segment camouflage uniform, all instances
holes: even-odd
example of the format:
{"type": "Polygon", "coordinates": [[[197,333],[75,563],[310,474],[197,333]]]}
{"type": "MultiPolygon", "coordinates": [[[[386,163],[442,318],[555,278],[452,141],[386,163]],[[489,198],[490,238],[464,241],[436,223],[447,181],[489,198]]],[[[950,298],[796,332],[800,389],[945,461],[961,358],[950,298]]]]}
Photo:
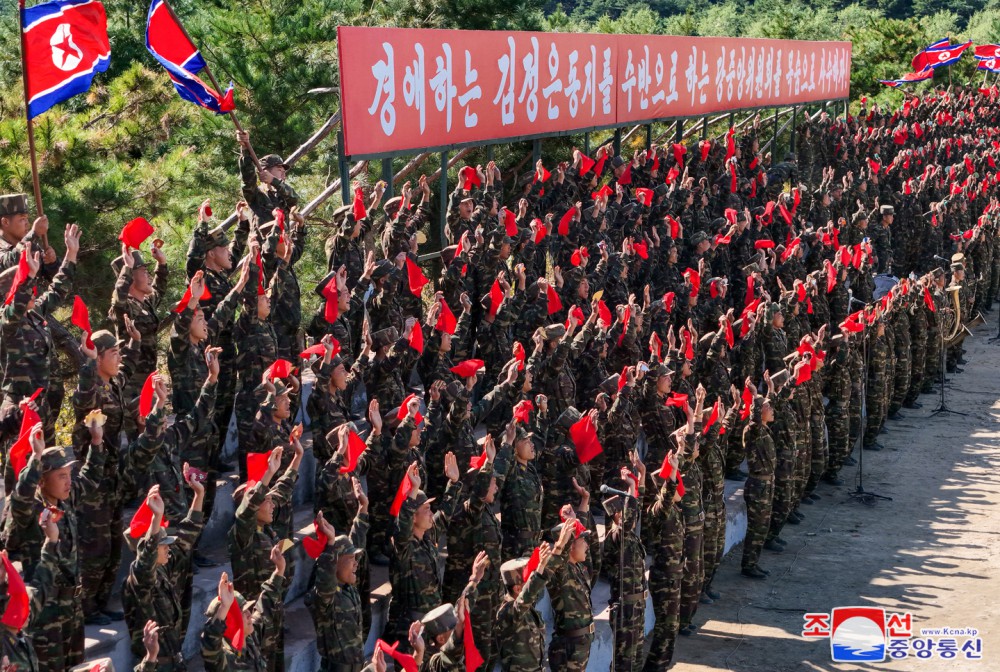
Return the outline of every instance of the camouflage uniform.
{"type": "Polygon", "coordinates": [[[752,421],[744,431],[743,438],[748,461],[749,476],[744,487],[748,521],[746,537],[744,543],[742,565],[743,569],[756,568],[763,544],[768,534],[774,490],[774,479],[777,458],[773,439],[767,427],[759,421],[752,421]]]}
{"type": "MultiPolygon", "coordinates": [[[[80,567],[78,559],[79,545],[77,510],[82,504],[97,500],[102,486],[100,479],[107,457],[105,448],[95,446],[88,452],[86,462],[73,480],[70,499],[53,504],[65,513],[59,522],[58,557],[52,596],[37,617],[37,626],[31,634],[33,645],[38,658],[40,672],[60,672],[84,661],[84,637],[80,567]]],[[[48,448],[43,455],[40,463],[33,455],[21,473],[4,514],[2,538],[11,561],[21,560],[23,580],[30,583],[39,564],[44,535],[38,524],[39,515],[49,504],[38,488],[43,472],[70,464],[72,452],[65,448],[48,448]]]]}
{"type": "Polygon", "coordinates": [[[704,580],[703,548],[704,540],[704,512],[702,498],[703,479],[699,462],[690,458],[701,435],[702,423],[696,419],[694,433],[687,434],[685,456],[680,466],[685,485],[685,494],[679,504],[684,520],[685,535],[683,553],[685,568],[681,587],[680,624],[682,628],[690,625],[697,610],[704,580]]]}
{"type": "MultiPolygon", "coordinates": [[[[281,629],[280,623],[274,620],[275,611],[282,608],[282,595],[286,579],[275,572],[264,583],[254,604],[252,617],[253,631],[246,639],[242,651],[238,651],[223,637],[226,627],[225,622],[210,616],[203,630],[201,640],[201,652],[207,672],[268,672],[269,657],[275,654],[284,654],[281,648],[275,648],[281,629]]],[[[240,595],[232,604],[231,609],[240,609],[240,595]]],[[[218,606],[217,598],[211,606],[218,606]]]]}
{"type": "MultiPolygon", "coordinates": [[[[306,601],[316,629],[316,641],[321,657],[320,672],[335,672],[346,669],[360,670],[365,661],[364,648],[367,630],[364,626],[362,615],[363,599],[355,585],[338,584],[336,574],[338,556],[329,541],[316,562],[315,585],[307,596],[306,601]]],[[[366,532],[368,527],[367,514],[359,512],[350,529],[350,543],[357,549],[364,549],[366,532]]]]}
{"type": "Polygon", "coordinates": [[[157,670],[167,671],[187,669],[183,654],[182,647],[186,631],[182,601],[184,597],[183,584],[176,581],[189,572],[192,550],[204,523],[202,511],[192,511],[179,523],[174,541],[170,544],[168,563],[163,566],[157,565],[158,547],[165,532],[149,533],[139,540],[135,559],[132,563],[123,587],[122,598],[134,656],[141,659],[145,653],[143,642],[143,628],[148,620],[154,620],[159,627],[159,650],[157,670]]]}
{"type": "Polygon", "coordinates": [[[683,559],[684,529],[683,515],[673,500],[677,485],[673,479],[666,479],[661,486],[656,500],[650,510],[646,521],[657,529],[650,536],[654,541],[650,551],[653,561],[650,567],[649,582],[655,619],[648,654],[643,668],[644,672],[663,672],[668,669],[672,661],[675,641],[679,628],[679,613],[681,597],[681,586],[684,570],[683,559]]]}
{"type": "Polygon", "coordinates": [[[911,356],[910,321],[907,309],[903,306],[896,306],[893,317],[893,341],[890,345],[894,350],[896,365],[894,370],[893,393],[888,405],[887,415],[895,415],[903,406],[904,400],[910,389],[911,375],[911,356]]]}
{"type": "Polygon", "coordinates": [[[439,563],[440,538],[459,503],[462,488],[460,483],[449,483],[445,491],[440,510],[434,514],[434,526],[419,539],[412,533],[413,515],[426,498],[421,492],[417,497],[408,497],[402,504],[397,520],[396,530],[391,539],[390,578],[392,593],[383,639],[390,641],[406,641],[406,635],[411,623],[442,603],[439,563]]]}
{"type": "Polygon", "coordinates": [[[605,502],[606,510],[610,504],[611,510],[622,509],[621,514],[624,520],[624,543],[622,539],[623,529],[616,523],[604,540],[602,566],[610,586],[609,618],[614,636],[614,669],[624,671],[641,669],[645,625],[646,601],[649,592],[645,574],[645,549],[636,531],[641,503],[641,498],[627,498],[623,504],[619,495],[605,502]]]}
{"type": "MultiPolygon", "coordinates": [[[[46,321],[53,319],[53,313],[65,300],[71,290],[76,264],[64,261],[48,289],[36,297],[33,309],[29,311],[28,306],[36,287],[36,279],[29,278],[19,286],[11,303],[3,307],[0,317],[0,370],[2,374],[2,390],[5,402],[17,405],[23,398],[32,396],[39,387],[46,389],[50,386],[51,358],[55,348],[52,332],[46,321]]],[[[39,396],[36,400],[39,415],[45,428],[46,445],[55,444],[55,424],[59,409],[50,408],[47,396],[39,396]]]]}
{"type": "MultiPolygon", "coordinates": [[[[41,625],[39,618],[52,597],[55,589],[56,574],[59,570],[58,542],[53,543],[46,540],[41,547],[40,561],[35,568],[32,580],[26,583],[28,606],[28,614],[22,630],[14,632],[11,627],[0,627],[0,655],[6,662],[12,672],[38,672],[39,662],[32,644],[31,633],[41,625]]],[[[10,604],[9,579],[0,584],[0,613],[6,613],[10,604]]]]}
{"type": "Polygon", "coordinates": [[[876,445],[876,438],[880,431],[886,415],[886,410],[884,388],[889,357],[888,344],[885,336],[877,336],[873,333],[869,336],[871,339],[869,355],[869,366],[866,389],[866,400],[867,420],[864,435],[864,447],[868,448],[876,445]]]}
{"type": "Polygon", "coordinates": [[[288,263],[277,257],[277,247],[279,239],[278,230],[276,225],[263,243],[262,257],[266,275],[271,279],[271,285],[277,289],[271,294],[272,302],[270,320],[274,329],[278,353],[282,358],[290,359],[303,349],[304,342],[300,335],[300,328],[302,320],[301,305],[301,290],[294,267],[304,253],[307,233],[305,225],[293,224],[284,235],[287,245],[293,245],[288,263]]]}
{"type": "Polygon", "coordinates": [[[851,374],[849,369],[848,346],[847,342],[841,342],[834,356],[827,356],[827,395],[829,402],[825,411],[825,417],[829,443],[829,460],[826,474],[831,479],[835,479],[843,464],[852,451],[849,433],[849,409],[851,393],[851,374]]]}
{"type": "Polygon", "coordinates": [[[465,587],[475,559],[479,551],[485,551],[491,561],[477,587],[475,600],[470,599],[470,612],[480,616],[472,620],[472,632],[477,647],[485,661],[484,669],[493,670],[497,655],[493,647],[493,620],[489,615],[497,613],[503,593],[503,588],[500,577],[501,555],[501,537],[500,526],[486,498],[494,473],[492,462],[488,462],[472,476],[470,496],[451,518],[448,525],[447,556],[442,590],[443,600],[450,602],[457,601],[465,587]]]}
{"type": "MultiPolygon", "coordinates": [[[[554,630],[549,646],[549,659],[552,672],[583,672],[587,669],[594,637],[591,590],[593,576],[592,561],[589,550],[585,562],[574,563],[569,560],[571,541],[559,556],[553,552],[549,566],[550,580],[548,584],[554,617],[554,630]]],[[[589,512],[577,512],[581,522],[591,522],[589,512]]]]}
{"type": "MultiPolygon", "coordinates": [[[[298,471],[288,468],[268,492],[263,483],[256,483],[245,491],[237,509],[235,522],[228,534],[228,545],[233,568],[232,581],[237,591],[245,595],[256,594],[258,590],[265,590],[271,564],[270,551],[278,542],[288,537],[279,534],[269,525],[261,526],[256,519],[257,510],[269,494],[275,503],[275,514],[277,514],[279,503],[286,505],[290,503],[298,471]]],[[[270,610],[270,619],[274,630],[273,637],[276,648],[264,649],[267,671],[278,672],[284,669],[283,641],[284,603],[279,598],[270,610]]]]}
{"type": "Polygon", "coordinates": [[[497,612],[494,627],[499,663],[502,672],[534,672],[545,669],[545,623],[535,606],[544,591],[548,573],[536,570],[532,572],[516,598],[508,593],[497,612]]]}
{"type": "Polygon", "coordinates": [[[543,489],[541,477],[533,460],[522,465],[515,459],[513,446],[503,442],[497,454],[495,470],[498,480],[498,494],[501,510],[502,556],[509,559],[528,556],[541,541],[542,531],[542,517],[543,489]]]}
{"type": "MultiPolygon", "coordinates": [[[[292,207],[298,205],[299,197],[293,188],[285,181],[274,177],[270,184],[258,183],[257,167],[249,155],[241,146],[238,163],[242,181],[242,196],[258,219],[258,225],[274,220],[273,209],[280,208],[287,215],[292,207]]],[[[273,155],[261,158],[263,163],[273,155]]]]}

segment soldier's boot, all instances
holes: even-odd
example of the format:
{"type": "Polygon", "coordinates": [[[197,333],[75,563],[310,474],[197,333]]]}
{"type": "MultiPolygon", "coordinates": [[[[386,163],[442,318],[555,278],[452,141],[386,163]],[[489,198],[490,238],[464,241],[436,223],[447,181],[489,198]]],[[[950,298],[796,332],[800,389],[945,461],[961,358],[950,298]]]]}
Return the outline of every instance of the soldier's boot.
{"type": "Polygon", "coordinates": [[[768,576],[765,572],[755,565],[754,566],[742,567],[741,574],[746,577],[754,579],[764,579],[768,576]]]}
{"type": "Polygon", "coordinates": [[[780,553],[784,552],[784,547],[774,539],[768,539],[764,545],[764,549],[769,550],[773,552],[780,553]]]}

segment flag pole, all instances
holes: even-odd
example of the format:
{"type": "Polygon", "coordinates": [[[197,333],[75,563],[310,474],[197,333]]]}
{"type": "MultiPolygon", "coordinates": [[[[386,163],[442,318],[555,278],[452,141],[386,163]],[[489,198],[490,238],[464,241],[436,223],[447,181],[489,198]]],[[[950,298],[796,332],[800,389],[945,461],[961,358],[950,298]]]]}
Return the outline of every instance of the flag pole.
{"type": "MultiPolygon", "coordinates": [[[[191,38],[183,24],[168,2],[162,3],[166,8],[174,20],[175,25],[179,27],[182,33],[191,44],[196,44],[191,38]]],[[[207,61],[205,61],[204,71],[217,92],[222,93],[222,90],[211,71],[207,61]]],[[[252,146],[248,142],[247,149],[251,158],[257,168],[258,172],[262,172],[263,168],[252,146]]],[[[231,109],[228,113],[238,132],[243,133],[244,130],[235,114],[231,109]]]]}
{"type": "MultiPolygon", "coordinates": [[[[26,39],[23,22],[24,20],[25,0],[19,0],[18,24],[20,35],[21,55],[25,113],[33,187],[33,192],[36,209],[37,217],[44,216],[43,204],[41,195],[32,118],[30,113],[29,100],[29,92],[26,39]]],[[[42,239],[43,247],[48,247],[47,234],[42,239]]]]}

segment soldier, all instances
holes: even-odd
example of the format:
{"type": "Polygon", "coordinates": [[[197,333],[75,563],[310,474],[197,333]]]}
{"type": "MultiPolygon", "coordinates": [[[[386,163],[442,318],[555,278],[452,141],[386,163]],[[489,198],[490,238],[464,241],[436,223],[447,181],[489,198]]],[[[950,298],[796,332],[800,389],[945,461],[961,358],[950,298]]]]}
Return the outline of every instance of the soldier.
{"type": "MultiPolygon", "coordinates": [[[[541,540],[543,491],[541,479],[535,463],[536,451],[534,435],[517,426],[517,421],[513,420],[507,425],[500,450],[497,455],[495,471],[501,496],[502,557],[507,558],[528,556],[541,540]]],[[[547,407],[538,409],[539,415],[547,411],[547,407]]]]}
{"type": "MultiPolygon", "coordinates": [[[[293,442],[294,456],[278,481],[272,488],[268,489],[272,478],[279,470],[282,460],[283,449],[280,445],[272,451],[267,461],[267,467],[259,482],[242,484],[234,493],[237,503],[236,520],[228,535],[228,545],[233,567],[233,583],[242,589],[239,593],[253,595],[259,590],[266,590],[269,558],[273,564],[273,548],[279,549],[287,535],[281,535],[272,528],[275,518],[275,512],[279,505],[286,505],[290,502],[303,452],[297,439],[293,442]]],[[[270,636],[276,648],[265,648],[266,668],[269,672],[279,672],[284,669],[283,641],[284,605],[280,599],[270,610],[270,620],[274,629],[270,636]]]]}
{"type": "Polygon", "coordinates": [[[378,181],[373,188],[371,204],[366,208],[364,217],[356,218],[351,205],[346,204],[335,211],[332,218],[335,228],[325,243],[328,270],[333,271],[345,266],[347,276],[346,281],[348,290],[353,290],[362,275],[365,259],[363,248],[365,240],[372,228],[372,218],[370,213],[374,213],[380,204],[387,185],[382,181],[378,181]]]}
{"type": "Polygon", "coordinates": [[[387,639],[393,641],[404,638],[412,622],[421,618],[441,602],[441,585],[438,565],[441,537],[458,504],[462,488],[456,458],[449,452],[445,458],[445,472],[449,482],[444,494],[441,510],[433,514],[430,507],[431,501],[420,488],[422,481],[417,462],[410,464],[404,477],[409,479],[411,487],[409,494],[400,506],[395,531],[391,538],[390,578],[392,593],[386,625],[387,639]]]}
{"type": "Polygon", "coordinates": [[[774,491],[774,479],[776,459],[774,443],[768,426],[774,419],[774,411],[769,398],[758,399],[755,387],[750,383],[749,388],[754,397],[750,422],[743,432],[743,440],[747,456],[749,474],[744,489],[748,521],[742,561],[742,575],[759,580],[770,574],[758,566],[758,559],[768,532],[774,491]]]}
{"type": "MultiPolygon", "coordinates": [[[[161,248],[154,244],[150,249],[156,265],[154,278],[151,282],[149,269],[138,250],[131,250],[123,243],[121,256],[112,262],[112,269],[117,276],[109,317],[114,323],[116,335],[121,339],[129,332],[125,322],[126,315],[141,335],[138,356],[134,362],[135,368],[123,391],[126,402],[130,403],[137,397],[147,377],[157,368],[157,337],[161,321],[157,313],[158,308],[167,288],[168,268],[166,258],[161,248]]],[[[127,417],[124,428],[129,440],[135,439],[137,431],[131,419],[127,417]]]]}
{"type": "Polygon", "coordinates": [[[147,496],[146,503],[152,513],[147,532],[138,542],[135,559],[131,565],[122,590],[122,599],[132,644],[132,653],[138,658],[144,654],[145,624],[151,620],[158,622],[159,654],[156,659],[156,669],[162,672],[186,670],[182,647],[186,631],[182,601],[184,597],[183,576],[189,572],[191,552],[205,521],[201,509],[204,496],[204,486],[194,478],[186,482],[194,493],[190,509],[185,519],[176,526],[177,536],[169,535],[161,527],[165,509],[159,485],[154,485],[147,496]]]}
{"type": "Polygon", "coordinates": [[[245,131],[237,131],[236,138],[240,146],[239,167],[242,180],[242,191],[243,199],[256,216],[259,224],[273,219],[272,214],[275,209],[281,209],[287,216],[293,207],[299,204],[299,196],[286,180],[289,167],[278,154],[269,154],[262,157],[258,166],[250,156],[250,142],[249,133],[245,131]]]}
{"type": "Polygon", "coordinates": [[[613,526],[603,542],[604,556],[601,564],[610,585],[609,615],[614,641],[614,669],[637,672],[641,669],[644,638],[646,600],[649,594],[645,573],[645,549],[637,534],[646,473],[644,465],[639,461],[637,453],[632,452],[632,464],[636,468],[639,485],[633,496],[623,498],[619,494],[604,501],[603,506],[613,526]]]}
{"type": "MultiPolygon", "coordinates": [[[[530,558],[521,558],[507,561],[499,568],[507,591],[496,615],[495,631],[499,664],[502,672],[532,672],[545,669],[545,622],[535,607],[546,585],[546,573],[554,548],[544,541],[539,548],[537,567],[532,570],[528,568],[530,558]]],[[[567,538],[570,533],[567,527],[567,538]]]]}
{"type": "MultiPolygon", "coordinates": [[[[466,619],[471,619],[469,603],[474,600],[478,588],[489,561],[486,552],[481,552],[473,563],[472,573],[464,589],[461,593],[454,608],[450,603],[441,605],[427,613],[420,621],[420,635],[412,641],[415,653],[421,672],[464,672],[467,668],[468,651],[472,648],[481,646],[481,640],[474,636],[475,642],[464,642],[466,619]],[[424,647],[423,635],[429,637],[424,647]]],[[[488,625],[487,632],[492,630],[492,620],[483,618],[488,625]]],[[[471,628],[475,633],[475,622],[471,628]]],[[[492,669],[488,665],[483,669],[492,669]]]]}
{"type": "MultiPolygon", "coordinates": [[[[30,635],[36,628],[41,626],[39,619],[44,612],[45,606],[53,596],[59,564],[58,550],[59,532],[57,517],[47,510],[38,524],[44,532],[45,540],[41,549],[40,562],[35,568],[31,581],[25,586],[28,609],[19,623],[11,613],[0,626],[0,654],[10,670],[39,670],[39,663],[30,635]]],[[[6,615],[14,597],[11,587],[16,579],[11,579],[7,574],[6,565],[9,561],[7,551],[0,551],[0,612],[6,615]]]]}
{"type": "MultiPolygon", "coordinates": [[[[65,232],[66,253],[58,272],[45,292],[36,296],[37,277],[42,261],[41,253],[24,254],[22,258],[27,268],[27,279],[14,290],[12,300],[5,305],[0,313],[0,368],[4,408],[15,407],[25,398],[33,395],[38,388],[48,389],[51,375],[50,361],[55,347],[52,328],[48,324],[55,311],[65,300],[71,289],[79,247],[80,231],[76,225],[68,225],[65,232]]],[[[55,424],[59,409],[50,408],[47,395],[35,398],[39,415],[45,426],[47,443],[55,444],[55,424]]],[[[16,272],[16,268],[8,268],[0,277],[0,293],[9,298],[16,272]]]]}
{"type": "Polygon", "coordinates": [[[878,451],[884,446],[876,440],[884,422],[886,408],[884,387],[889,356],[889,350],[885,335],[885,325],[881,318],[877,318],[874,334],[870,332],[865,336],[870,340],[867,379],[865,390],[865,395],[867,414],[867,420],[864,432],[863,449],[878,451]]]}
{"type": "MultiPolygon", "coordinates": [[[[237,381],[235,364],[236,350],[232,335],[232,317],[237,306],[227,301],[233,287],[231,277],[236,267],[233,261],[243,258],[250,229],[246,202],[238,203],[236,209],[238,224],[234,238],[231,242],[222,226],[209,230],[208,223],[210,212],[209,204],[207,200],[199,207],[199,221],[190,242],[186,264],[186,271],[192,296],[201,299],[203,295],[197,294],[194,287],[195,277],[200,273],[202,291],[209,295],[201,306],[206,321],[211,325],[214,317],[213,344],[222,348],[220,379],[217,400],[217,412],[216,423],[220,431],[213,438],[218,448],[209,456],[213,469],[228,471],[231,467],[222,463],[219,456],[226,441],[237,381]],[[216,317],[216,310],[221,307],[228,309],[216,317]]],[[[206,511],[210,517],[214,493],[213,478],[206,494],[206,511]]],[[[237,284],[241,289],[246,286],[245,275],[249,269],[243,265],[237,284]]],[[[251,263],[256,257],[257,246],[253,244],[247,263],[251,263]]],[[[194,401],[193,397],[180,408],[186,411],[194,401]]],[[[179,306],[173,310],[183,315],[183,307],[179,306]]],[[[209,565],[201,563],[197,552],[195,558],[196,564],[209,565]]],[[[200,381],[204,376],[198,376],[195,380],[200,381]]],[[[175,395],[179,392],[175,382],[175,395]]]]}
{"type": "MultiPolygon", "coordinates": [[[[653,530],[650,535],[652,542],[651,554],[653,561],[650,568],[649,583],[655,618],[655,622],[647,657],[643,668],[644,672],[660,672],[669,668],[673,657],[675,642],[679,627],[679,618],[683,572],[684,518],[678,505],[683,495],[678,467],[680,448],[670,451],[665,458],[665,467],[659,473],[663,481],[654,504],[649,510],[648,523],[653,530]]],[[[683,424],[669,438],[678,446],[682,445],[688,433],[688,424],[683,424]]]]}
{"type": "Polygon", "coordinates": [[[337,536],[334,529],[319,511],[316,518],[317,530],[327,541],[316,563],[315,584],[306,599],[316,630],[316,640],[321,659],[320,672],[334,672],[338,670],[360,670],[364,663],[364,647],[367,631],[363,625],[362,598],[357,588],[359,560],[365,549],[365,537],[368,525],[368,500],[361,492],[359,483],[355,480],[360,508],[348,535],[337,536]]]}
{"type": "MultiPolygon", "coordinates": [[[[503,592],[499,569],[501,565],[501,537],[500,526],[492,510],[498,490],[494,467],[496,451],[492,436],[487,435],[483,442],[485,461],[466,478],[470,485],[470,496],[449,520],[447,546],[448,550],[442,594],[445,600],[459,601],[464,585],[461,580],[472,568],[477,558],[484,556],[489,560],[473,601],[470,597],[473,612],[481,615],[496,614],[503,592]]],[[[490,617],[481,617],[473,621],[472,631],[479,651],[485,662],[485,669],[492,669],[496,662],[492,632],[493,623],[490,617]]]]}
{"type": "Polygon", "coordinates": [[[100,330],[90,335],[93,347],[88,346],[85,340],[81,348],[88,359],[81,369],[77,387],[73,394],[73,407],[76,424],[74,428],[74,447],[79,458],[84,459],[91,434],[88,425],[89,414],[97,408],[105,418],[102,433],[108,458],[100,478],[103,486],[97,499],[80,504],[79,511],[81,515],[80,539],[84,613],[88,624],[105,625],[124,619],[124,613],[109,608],[109,602],[121,559],[122,529],[122,499],[131,499],[132,493],[123,493],[125,483],[120,470],[121,433],[127,413],[122,388],[130,380],[139,348],[140,335],[128,317],[124,323],[131,336],[127,344],[118,340],[110,331],[100,330]]]}
{"type": "Polygon", "coordinates": [[[269,660],[275,656],[283,660],[283,650],[278,643],[281,632],[280,625],[274,621],[275,611],[282,608],[282,596],[285,584],[286,563],[279,543],[271,549],[270,560],[275,569],[263,584],[258,597],[251,601],[235,590],[226,573],[220,577],[218,597],[214,598],[206,611],[207,621],[201,635],[201,651],[207,672],[234,672],[243,670],[255,672],[269,672],[269,660]],[[229,611],[234,608],[239,610],[243,623],[242,631],[236,631],[231,639],[226,635],[229,611]]]}
{"type": "Polygon", "coordinates": [[[575,512],[571,505],[564,505],[560,513],[565,521],[551,531],[557,539],[551,561],[551,579],[548,584],[554,615],[554,629],[548,652],[552,672],[583,672],[587,669],[594,635],[591,590],[593,574],[589,543],[592,532],[580,519],[590,522],[589,502],[585,499],[575,512]]]}
{"type": "Polygon", "coordinates": [[[55,262],[55,253],[46,241],[49,224],[47,216],[41,215],[29,225],[27,197],[23,194],[7,194],[0,196],[0,271],[16,266],[23,250],[42,255],[44,264],[55,262]]]}
{"type": "MultiPolygon", "coordinates": [[[[74,479],[72,471],[77,462],[71,450],[63,447],[46,448],[41,422],[30,429],[31,458],[18,476],[17,483],[4,514],[3,541],[10,556],[22,562],[24,580],[30,582],[38,565],[45,536],[38,526],[39,516],[47,508],[58,517],[61,541],[58,548],[57,570],[51,598],[45,605],[31,634],[40,672],[59,672],[83,661],[84,643],[84,619],[82,610],[77,522],[77,510],[82,504],[95,500],[101,487],[100,477],[107,457],[102,435],[96,431],[84,464],[74,479]]],[[[90,423],[96,429],[98,420],[94,418],[90,423]]]]}

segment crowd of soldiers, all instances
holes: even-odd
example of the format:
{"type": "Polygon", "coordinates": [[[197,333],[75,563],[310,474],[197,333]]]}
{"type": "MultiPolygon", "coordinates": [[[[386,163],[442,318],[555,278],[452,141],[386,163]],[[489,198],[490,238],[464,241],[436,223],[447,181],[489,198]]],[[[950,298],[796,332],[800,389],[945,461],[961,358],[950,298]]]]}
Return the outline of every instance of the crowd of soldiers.
{"type": "Polygon", "coordinates": [[[952,326],[990,309],[1000,290],[998,89],[953,88],[907,98],[900,110],[863,105],[856,116],[808,115],[796,129],[795,151],[781,159],[763,151],[759,119],[720,138],[672,143],[616,154],[608,144],[506,179],[496,164],[462,167],[449,201],[440,262],[417,261],[433,212],[430,185],[424,177],[384,202],[385,184],[357,188],[354,201],[335,210],[325,244],[329,273],[315,288],[320,308],[304,318],[296,267],[309,238],[281,156],[250,159],[248,135],[238,133],[243,190],[234,230],[214,224],[210,206],[202,204],[179,281],[157,240],[140,252],[152,229],[137,219],[124,227],[106,329],[92,331],[86,306],[74,299],[70,328],[57,319],[73,291],[81,230],[66,225],[62,258],[50,244],[47,218],[30,219],[24,195],[0,196],[0,357],[4,500],[1,579],[3,670],[63,671],[84,662],[84,625],[126,621],[137,670],[186,670],[182,642],[194,618],[207,671],[284,669],[284,596],[296,562],[315,561],[306,598],[323,670],[586,670],[595,636],[593,588],[600,576],[609,582],[615,669],[654,672],[671,667],[677,637],[696,633],[698,607],[724,598],[712,587],[726,547],[725,480],[742,481],[748,521],[740,569],[751,580],[769,576],[761,552],[782,553],[788,525],[799,525],[826,485],[840,486],[855,449],[880,450],[880,430],[964,361],[952,326]],[[193,575],[213,566],[201,534],[215,507],[219,476],[238,470],[234,521],[226,538],[230,561],[206,614],[190,614],[193,575]],[[314,524],[294,545],[293,499],[302,461],[309,450],[315,459],[314,524]],[[387,564],[392,596],[373,656],[367,656],[373,567],[387,564]],[[71,445],[57,445],[55,427],[70,388],[71,445]],[[111,601],[125,544],[129,563],[118,612],[111,601]],[[231,414],[238,432],[236,465],[224,451],[231,414]],[[537,605],[546,591],[553,611],[550,639],[537,605]],[[169,284],[187,287],[176,306],[162,306],[169,284]],[[79,369],[74,381],[58,374],[60,355],[79,369]],[[648,597],[656,626],[644,633],[648,597]]]}

